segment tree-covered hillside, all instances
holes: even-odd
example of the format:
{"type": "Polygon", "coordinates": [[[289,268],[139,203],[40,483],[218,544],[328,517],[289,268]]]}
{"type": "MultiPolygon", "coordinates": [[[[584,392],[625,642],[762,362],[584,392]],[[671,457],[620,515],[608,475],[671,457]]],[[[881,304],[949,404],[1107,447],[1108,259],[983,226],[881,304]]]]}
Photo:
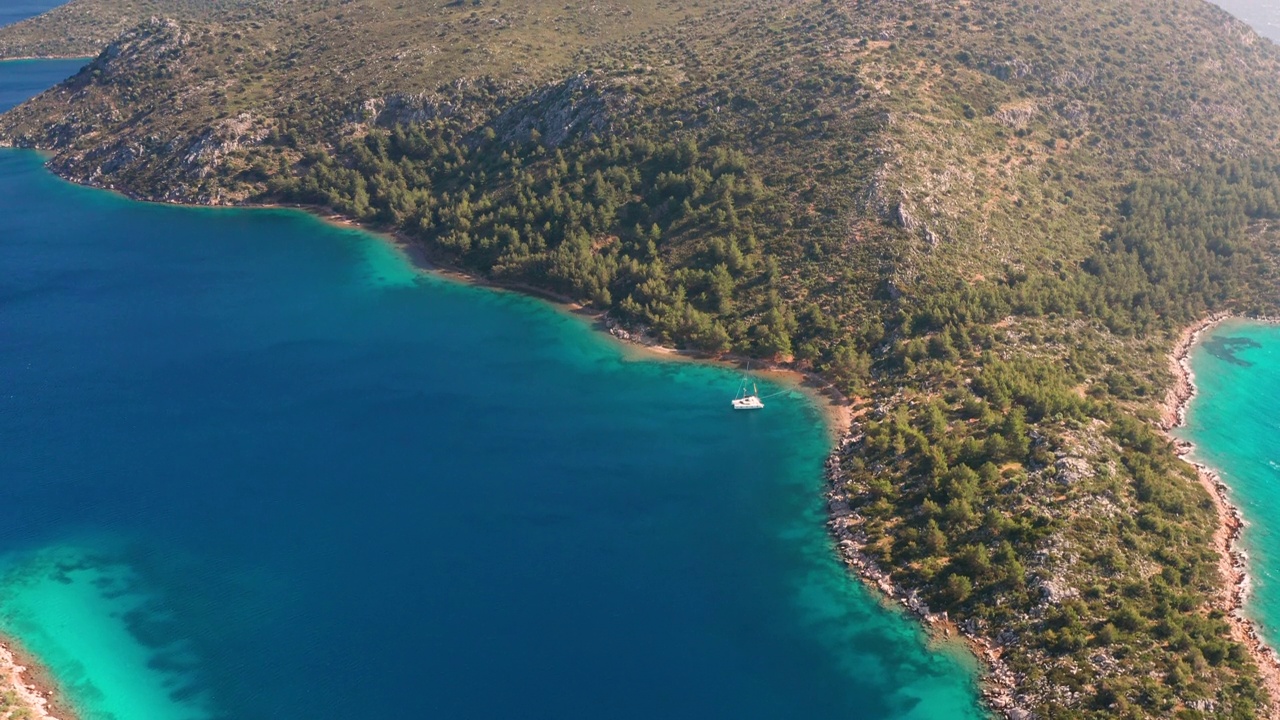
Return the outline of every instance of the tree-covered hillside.
{"type": "Polygon", "coordinates": [[[1211,311],[1262,312],[1277,306],[1275,221],[1280,218],[1280,50],[1202,0],[969,1],[857,0],[559,2],[334,0],[234,2],[75,0],[55,15],[0,32],[0,50],[29,55],[61,38],[91,38],[109,16],[135,22],[74,79],[0,118],[0,140],[52,150],[52,166],[67,177],[161,201],[298,203],[328,209],[423,244],[435,257],[489,279],[558,292],[678,347],[763,358],[820,374],[852,399],[856,420],[831,491],[843,551],[995,648],[996,666],[1013,691],[993,701],[1043,717],[1256,717],[1272,708],[1255,662],[1224,617],[1211,499],[1154,425],[1169,378],[1167,355],[1180,329],[1211,311]]]}

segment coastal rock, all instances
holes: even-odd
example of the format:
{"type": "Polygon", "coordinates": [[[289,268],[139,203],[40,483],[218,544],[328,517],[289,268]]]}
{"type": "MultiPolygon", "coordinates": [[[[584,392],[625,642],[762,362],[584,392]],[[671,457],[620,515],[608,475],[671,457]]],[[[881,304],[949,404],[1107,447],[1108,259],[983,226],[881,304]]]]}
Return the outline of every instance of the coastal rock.
{"type": "MultiPolygon", "coordinates": [[[[1232,638],[1247,647],[1262,673],[1265,685],[1273,698],[1280,695],[1280,657],[1263,640],[1254,621],[1241,613],[1250,585],[1246,553],[1237,546],[1244,524],[1240,511],[1230,502],[1229,489],[1216,472],[1200,463],[1192,463],[1198,480],[1211,499],[1219,517],[1219,525],[1213,537],[1214,548],[1219,555],[1218,570],[1226,584],[1218,608],[1225,612],[1232,638]]],[[[1187,409],[1196,392],[1189,355],[1202,334],[1229,317],[1228,313],[1215,313],[1185,330],[1178,339],[1168,362],[1174,381],[1166,397],[1160,422],[1161,429],[1167,432],[1185,424],[1187,409]]],[[[1170,436],[1179,455],[1185,459],[1194,449],[1190,443],[1170,436]]]]}
{"type": "Polygon", "coordinates": [[[33,720],[58,720],[50,706],[55,694],[47,683],[38,682],[31,666],[30,656],[20,655],[18,649],[7,642],[0,644],[0,687],[4,688],[6,699],[4,707],[6,711],[5,717],[18,718],[29,718],[33,720]]]}

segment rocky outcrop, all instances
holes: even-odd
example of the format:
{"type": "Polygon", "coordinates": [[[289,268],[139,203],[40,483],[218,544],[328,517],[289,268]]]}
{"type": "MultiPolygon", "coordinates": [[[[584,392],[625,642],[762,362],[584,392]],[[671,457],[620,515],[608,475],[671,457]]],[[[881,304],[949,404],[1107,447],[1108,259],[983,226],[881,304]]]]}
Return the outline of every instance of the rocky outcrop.
{"type": "Polygon", "coordinates": [[[461,109],[456,101],[438,94],[437,93],[394,93],[383,97],[366,99],[351,116],[352,122],[387,127],[403,124],[427,123],[438,118],[455,116],[461,109]]]}
{"type": "Polygon", "coordinates": [[[190,35],[173,19],[152,17],[146,22],[126,32],[108,46],[74,79],[83,82],[90,80],[103,84],[128,82],[131,74],[142,63],[148,64],[158,71],[165,71],[168,66],[181,60],[184,50],[190,41],[190,35]]]}
{"type": "Polygon", "coordinates": [[[528,141],[536,133],[543,143],[551,147],[558,147],[571,138],[581,135],[605,135],[611,131],[613,119],[628,111],[634,103],[634,98],[616,86],[595,79],[587,73],[580,73],[531,94],[515,103],[494,119],[491,125],[500,140],[511,142],[528,141]]]}
{"type": "Polygon", "coordinates": [[[1034,717],[1022,707],[1016,692],[1023,678],[1011,671],[1001,659],[1002,649],[1018,639],[1013,633],[1000,633],[994,640],[989,637],[982,621],[971,618],[955,626],[946,612],[934,613],[921,596],[919,589],[903,587],[867,551],[867,535],[862,526],[865,519],[850,507],[844,487],[846,479],[842,469],[842,459],[855,456],[862,437],[856,425],[838,443],[825,463],[826,495],[829,517],[828,526],[838,553],[847,566],[867,584],[921,619],[931,633],[945,635],[958,632],[984,665],[982,688],[984,700],[993,709],[1009,718],[1029,718],[1034,717]]]}
{"type": "Polygon", "coordinates": [[[1038,109],[1034,103],[1021,103],[1000,108],[991,116],[994,121],[1006,127],[1014,129],[1021,129],[1028,126],[1038,113],[1038,109]]]}
{"type": "Polygon", "coordinates": [[[207,130],[202,133],[189,145],[182,150],[182,163],[202,177],[206,176],[221,163],[224,158],[243,147],[260,143],[269,133],[266,123],[245,112],[235,117],[218,121],[207,130]]]}
{"type": "Polygon", "coordinates": [[[603,135],[612,131],[613,119],[632,108],[634,98],[617,85],[595,79],[588,73],[579,73],[560,81],[532,90],[502,84],[487,78],[461,81],[435,92],[399,93],[364,100],[348,114],[346,119],[355,129],[427,123],[442,118],[461,118],[474,128],[488,127],[500,142],[526,142],[536,137],[548,147],[559,147],[572,138],[582,135],[603,135]]]}

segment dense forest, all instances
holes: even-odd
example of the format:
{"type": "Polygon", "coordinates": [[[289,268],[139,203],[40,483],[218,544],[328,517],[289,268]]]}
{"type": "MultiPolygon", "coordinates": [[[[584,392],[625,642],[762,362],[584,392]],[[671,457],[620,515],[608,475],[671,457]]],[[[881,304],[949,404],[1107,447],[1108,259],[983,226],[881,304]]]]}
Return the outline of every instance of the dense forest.
{"type": "MultiPolygon", "coordinates": [[[[1167,356],[1181,329],[1212,312],[1270,313],[1278,304],[1276,220],[1280,219],[1280,51],[1201,0],[1058,3],[988,0],[957,5],[863,0],[731,1],[711,6],[648,1],[614,5],[440,3],[433,16],[387,0],[245,2],[203,16],[176,2],[170,20],[142,19],[78,76],[0,119],[0,140],[52,150],[51,166],[70,178],[157,200],[299,204],[342,215],[421,244],[436,260],[497,282],[546,291],[599,310],[650,339],[707,356],[744,356],[815,373],[848,397],[856,417],[831,488],[832,503],[847,509],[860,553],[970,635],[990,642],[1013,677],[1016,705],[1041,717],[1261,717],[1272,709],[1253,656],[1230,635],[1212,538],[1215,506],[1155,423],[1170,378],[1167,356]]],[[[29,48],[51,40],[38,24],[0,35],[0,47],[29,48]]],[[[67,10],[49,20],[65,38],[88,33],[67,10]]]]}
{"type": "Polygon", "coordinates": [[[787,208],[760,180],[741,153],[718,148],[704,153],[692,137],[678,142],[614,136],[550,150],[535,140],[515,146],[494,144],[491,133],[473,146],[437,126],[374,132],[339,147],[338,153],[352,162],[342,164],[326,153],[317,156],[305,175],[275,179],[270,188],[285,200],[331,207],[345,215],[399,229],[430,243],[471,269],[498,279],[533,283],[614,312],[624,320],[645,326],[664,342],[712,353],[731,351],[767,357],[792,355],[829,365],[837,327],[815,306],[795,312],[780,299],[781,270],[759,240],[774,224],[786,221],[787,208]],[[674,262],[662,251],[672,236],[700,238],[680,247],[685,256],[674,262]]]}

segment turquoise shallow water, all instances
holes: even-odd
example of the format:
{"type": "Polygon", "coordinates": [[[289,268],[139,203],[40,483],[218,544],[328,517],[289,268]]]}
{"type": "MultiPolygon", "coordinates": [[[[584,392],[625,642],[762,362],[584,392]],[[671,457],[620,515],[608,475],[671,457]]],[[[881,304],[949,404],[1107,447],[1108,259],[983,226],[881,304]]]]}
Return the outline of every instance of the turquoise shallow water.
{"type": "Polygon", "coordinates": [[[1269,644],[1274,648],[1280,637],[1280,527],[1272,519],[1280,516],[1280,373],[1280,327],[1232,320],[1219,326],[1204,337],[1191,356],[1199,392],[1189,410],[1187,426],[1178,433],[1196,445],[1194,458],[1218,470],[1231,489],[1230,497],[1248,522],[1242,536],[1243,548],[1248,552],[1252,591],[1245,608],[1248,615],[1258,621],[1269,644]]]}
{"type": "MultiPolygon", "coordinates": [[[[422,718],[971,718],[980,717],[967,655],[931,649],[914,622],[880,606],[836,561],[824,529],[820,485],[826,435],[817,410],[799,394],[781,394],[760,414],[733,414],[727,406],[738,379],[721,368],[634,360],[579,319],[536,301],[418,275],[382,241],[288,211],[220,211],[146,205],[58,181],[27,151],[1,151],[0,172],[0,625],[45,659],[90,720],[422,718]]],[[[0,63],[0,108],[66,74],[65,65],[0,63]]]]}

